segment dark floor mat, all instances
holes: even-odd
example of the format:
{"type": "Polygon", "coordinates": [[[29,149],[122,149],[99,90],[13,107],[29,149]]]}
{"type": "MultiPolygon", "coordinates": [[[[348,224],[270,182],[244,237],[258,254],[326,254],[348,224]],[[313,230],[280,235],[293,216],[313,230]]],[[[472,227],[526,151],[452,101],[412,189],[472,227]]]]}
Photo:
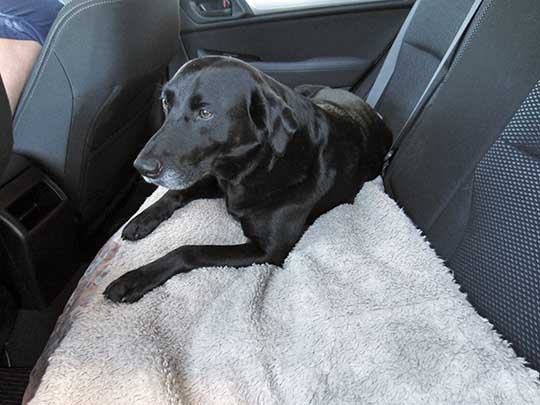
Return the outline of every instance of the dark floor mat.
{"type": "Polygon", "coordinates": [[[33,310],[19,310],[16,321],[10,337],[6,344],[6,350],[9,355],[10,361],[10,365],[15,368],[22,367],[33,367],[45,346],[61,311],[45,310],[41,311],[33,310]]]}
{"type": "Polygon", "coordinates": [[[0,404],[5,405],[17,404],[17,405],[21,404],[24,392],[28,383],[31,370],[31,368],[0,368],[0,404]]]}

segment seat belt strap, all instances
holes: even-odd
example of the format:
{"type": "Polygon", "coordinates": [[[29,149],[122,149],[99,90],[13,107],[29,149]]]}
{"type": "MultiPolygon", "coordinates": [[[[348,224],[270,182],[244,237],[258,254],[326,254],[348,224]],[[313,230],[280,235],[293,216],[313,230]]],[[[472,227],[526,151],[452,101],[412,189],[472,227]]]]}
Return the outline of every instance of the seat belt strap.
{"type": "Polygon", "coordinates": [[[385,158],[385,162],[383,168],[383,177],[396,151],[412,127],[421,111],[422,111],[438,86],[445,77],[453,55],[472,22],[484,0],[475,0],[464,20],[459,28],[448,49],[434,73],[420,98],[411,112],[404,125],[395,139],[388,153],[385,158]]]}
{"type": "Polygon", "coordinates": [[[394,73],[399,55],[404,39],[406,33],[409,27],[419,5],[422,0],[417,0],[414,4],[409,13],[398,33],[391,47],[380,71],[366,99],[367,103],[373,108],[375,108],[394,73]]]}

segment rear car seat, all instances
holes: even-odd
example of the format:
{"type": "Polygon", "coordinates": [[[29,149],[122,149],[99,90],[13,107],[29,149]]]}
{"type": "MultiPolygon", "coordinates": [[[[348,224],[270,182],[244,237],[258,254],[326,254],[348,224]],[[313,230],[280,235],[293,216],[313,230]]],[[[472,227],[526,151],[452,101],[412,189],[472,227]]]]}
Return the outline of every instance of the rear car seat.
{"type": "MultiPolygon", "coordinates": [[[[385,119],[386,123],[395,135],[399,134],[439,65],[462,23],[475,0],[417,0],[417,5],[403,39],[394,71],[378,101],[374,106],[385,119]]],[[[362,84],[355,93],[368,99],[370,94],[362,84]]]]}
{"type": "MultiPolygon", "coordinates": [[[[510,2],[503,0],[485,0],[467,33],[445,78],[399,147],[385,177],[385,187],[427,237],[440,256],[445,259],[462,289],[480,314],[488,319],[513,346],[518,355],[525,357],[533,368],[540,369],[540,67],[540,24],[540,3],[533,0],[510,2]]],[[[395,131],[403,121],[404,113],[410,105],[403,97],[418,94],[423,84],[417,77],[430,77],[423,72],[437,64],[440,47],[426,47],[425,38],[433,38],[432,44],[448,42],[446,28],[440,36],[435,28],[429,29],[431,19],[418,10],[416,18],[422,22],[411,25],[411,33],[392,78],[378,107],[395,131]]],[[[435,7],[431,12],[442,13],[442,2],[424,2],[427,7],[435,7]]]]}

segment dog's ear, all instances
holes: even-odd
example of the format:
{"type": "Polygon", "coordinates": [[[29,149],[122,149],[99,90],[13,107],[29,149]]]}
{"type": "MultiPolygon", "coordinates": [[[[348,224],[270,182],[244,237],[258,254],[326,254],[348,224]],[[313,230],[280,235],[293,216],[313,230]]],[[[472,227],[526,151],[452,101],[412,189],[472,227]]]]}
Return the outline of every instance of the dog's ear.
{"type": "Polygon", "coordinates": [[[285,101],[272,90],[265,90],[257,89],[252,91],[249,103],[249,114],[257,129],[257,136],[260,142],[268,142],[273,152],[277,156],[282,157],[285,153],[287,146],[298,127],[298,122],[293,111],[285,101]]]}

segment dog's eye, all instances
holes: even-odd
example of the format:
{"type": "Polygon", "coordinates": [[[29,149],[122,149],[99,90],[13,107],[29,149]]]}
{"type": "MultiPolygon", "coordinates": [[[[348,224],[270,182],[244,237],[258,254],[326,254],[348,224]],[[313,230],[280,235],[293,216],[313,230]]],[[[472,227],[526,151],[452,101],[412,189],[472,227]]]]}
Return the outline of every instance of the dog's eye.
{"type": "Polygon", "coordinates": [[[161,99],[162,103],[162,107],[165,113],[167,113],[169,109],[169,105],[168,101],[165,97],[161,99]]]}
{"type": "Polygon", "coordinates": [[[210,111],[204,108],[203,108],[199,110],[198,115],[200,119],[204,120],[208,120],[212,118],[213,117],[213,113],[210,111]]]}

